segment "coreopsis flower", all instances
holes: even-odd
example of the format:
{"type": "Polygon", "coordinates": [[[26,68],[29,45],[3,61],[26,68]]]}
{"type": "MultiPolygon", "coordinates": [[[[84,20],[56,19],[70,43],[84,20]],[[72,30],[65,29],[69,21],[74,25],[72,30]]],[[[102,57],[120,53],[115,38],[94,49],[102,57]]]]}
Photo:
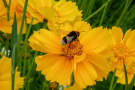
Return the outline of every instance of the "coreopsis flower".
{"type": "Polygon", "coordinates": [[[78,7],[77,7],[75,2],[63,0],[58,1],[52,8],[53,8],[53,9],[56,13],[56,17],[58,17],[58,19],[57,23],[62,24],[60,23],[69,22],[73,22],[77,16],[81,16],[80,11],[78,9],[78,7]]]}
{"type": "MultiPolygon", "coordinates": [[[[11,1],[10,12],[16,13],[17,16],[22,16],[23,15],[24,5],[21,1],[22,0],[13,0],[11,1]]],[[[32,17],[30,13],[32,13],[27,11],[26,14],[26,19],[28,24],[30,24],[33,16],[32,17]]],[[[41,21],[39,21],[39,19],[38,21],[36,17],[35,17],[32,24],[36,24],[41,21]]],[[[34,14],[36,11],[33,11],[34,14]]]]}
{"type": "MultiPolygon", "coordinates": [[[[0,66],[1,70],[0,71],[0,90],[11,90],[11,67],[12,69],[11,64],[11,58],[8,58],[4,56],[0,59],[0,66]]],[[[18,90],[23,87],[23,82],[24,78],[20,77],[20,72],[18,71],[16,71],[15,76],[15,90],[18,90]]]]}
{"type": "Polygon", "coordinates": [[[11,25],[13,25],[11,23],[7,21],[7,7],[6,9],[2,0],[0,2],[0,31],[7,33],[10,32],[8,31],[12,29],[11,25]]]}
{"type": "MultiPolygon", "coordinates": [[[[27,19],[28,23],[30,22],[29,16],[30,16],[30,18],[34,17],[35,22],[33,23],[35,24],[39,22],[43,22],[44,18],[45,19],[52,22],[56,22],[57,18],[55,16],[55,12],[51,9],[52,5],[57,1],[53,0],[39,0],[37,3],[37,0],[30,0],[28,1],[27,12],[31,15],[29,15],[27,19]]],[[[18,1],[23,8],[24,6],[25,0],[18,0],[18,1]]]]}
{"type": "MultiPolygon", "coordinates": [[[[13,12],[10,12],[9,21],[7,17],[7,8],[5,8],[3,1],[2,2],[0,2],[0,4],[1,6],[0,6],[0,9],[2,12],[0,12],[0,31],[4,32],[4,33],[9,33],[9,34],[12,33],[12,25],[13,25],[13,21],[14,21],[14,13],[13,12]]],[[[22,16],[19,16],[18,14],[16,18],[17,18],[17,32],[19,34],[19,31],[20,31],[21,21],[22,20],[22,16]]],[[[26,25],[24,25],[24,27],[23,27],[23,32],[22,32],[23,34],[26,32],[26,25]]],[[[8,1],[8,0],[7,0],[8,1]]],[[[11,9],[12,9],[12,8],[11,9]]],[[[11,10],[12,11],[12,10],[11,10]]]]}
{"type": "MultiPolygon", "coordinates": [[[[62,24],[66,22],[73,23],[73,25],[75,21],[80,21],[82,20],[81,15],[82,17],[81,11],[78,10],[78,7],[77,7],[75,2],[74,2],[63,0],[58,1],[58,2],[54,0],[39,0],[37,3],[37,0],[29,0],[28,3],[27,12],[35,19],[40,22],[43,22],[43,20],[47,20],[48,22],[48,27],[51,28],[54,26],[55,26],[55,29],[58,28],[59,24],[62,24]]],[[[24,4],[25,0],[18,0],[18,1],[23,8],[24,4]]],[[[28,23],[30,20],[29,18],[28,23]]]]}
{"type": "Polygon", "coordinates": [[[48,21],[48,25],[47,23],[49,29],[51,29],[55,30],[59,29],[59,27],[60,25],[68,22],[69,23],[72,25],[76,24],[75,23],[75,22],[80,21],[83,19],[81,18],[82,16],[81,12],[83,12],[78,10],[78,6],[76,6],[76,2],[69,1],[63,0],[61,0],[59,1],[54,5],[53,5],[52,9],[53,9],[55,13],[56,11],[56,15],[55,15],[58,19],[56,23],[51,23],[53,22],[48,21]]]}
{"type": "MultiPolygon", "coordinates": [[[[48,54],[46,54],[41,56],[37,56],[35,59],[37,66],[36,70],[41,72],[45,77],[46,79],[51,81],[52,82],[57,82],[61,85],[69,85],[72,72],[73,72],[75,81],[80,88],[84,88],[88,85],[92,85],[95,84],[95,80],[102,80],[104,76],[105,77],[106,77],[108,73],[108,64],[106,60],[103,56],[99,54],[101,52],[108,46],[110,38],[109,39],[109,34],[108,30],[104,29],[101,27],[95,28],[91,30],[91,29],[90,25],[85,22],[81,21],[82,22],[78,22],[72,27],[67,27],[67,26],[64,28],[70,28],[72,32],[73,31],[77,31],[81,33],[80,34],[77,40],[73,40],[69,45],[69,43],[65,45],[61,45],[61,43],[60,43],[63,37],[60,36],[62,36],[60,32],[60,34],[55,33],[55,32],[44,29],[40,29],[40,32],[34,32],[34,33],[29,39],[30,46],[35,50],[37,50],[43,52],[48,54]],[[85,31],[83,32],[79,31],[81,30],[85,31]]],[[[62,29],[65,30],[67,29],[62,29]]]]}
{"type": "Polygon", "coordinates": [[[102,51],[102,55],[106,55],[106,57],[109,61],[111,71],[114,71],[112,70],[116,69],[116,75],[118,78],[118,82],[124,84],[125,84],[125,76],[124,71],[123,60],[124,62],[127,70],[127,74],[129,83],[130,83],[134,75],[135,65],[134,60],[135,62],[135,44],[134,40],[135,36],[135,31],[127,30],[124,36],[123,35],[122,29],[117,27],[112,27],[112,31],[111,29],[110,31],[112,38],[111,44],[109,46],[103,53],[102,51]]]}
{"type": "Polygon", "coordinates": [[[125,34],[123,38],[123,33],[121,28],[116,27],[112,27],[112,30],[110,31],[112,36],[112,41],[110,45],[110,55],[108,52],[109,57],[108,58],[110,61],[112,70],[113,69],[122,69],[123,67],[123,59],[124,61],[124,62],[127,67],[132,64],[132,63],[135,59],[135,49],[134,45],[135,45],[134,41],[135,35],[135,31],[133,30],[134,31],[128,30],[125,34]]]}

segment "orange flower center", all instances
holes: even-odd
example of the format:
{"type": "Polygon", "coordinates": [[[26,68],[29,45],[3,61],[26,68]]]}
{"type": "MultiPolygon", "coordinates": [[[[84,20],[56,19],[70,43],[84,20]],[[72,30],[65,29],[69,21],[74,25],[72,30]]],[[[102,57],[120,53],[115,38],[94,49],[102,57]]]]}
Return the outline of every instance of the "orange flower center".
{"type": "Polygon", "coordinates": [[[125,58],[130,56],[130,54],[129,50],[125,45],[121,44],[117,44],[113,49],[115,58],[118,58],[118,60],[125,60],[125,58]]]}
{"type": "Polygon", "coordinates": [[[75,59],[74,58],[75,55],[80,56],[82,53],[82,47],[83,47],[80,43],[79,41],[75,40],[76,41],[72,41],[71,43],[65,45],[62,49],[63,54],[62,55],[66,57],[67,60],[75,59]]]}

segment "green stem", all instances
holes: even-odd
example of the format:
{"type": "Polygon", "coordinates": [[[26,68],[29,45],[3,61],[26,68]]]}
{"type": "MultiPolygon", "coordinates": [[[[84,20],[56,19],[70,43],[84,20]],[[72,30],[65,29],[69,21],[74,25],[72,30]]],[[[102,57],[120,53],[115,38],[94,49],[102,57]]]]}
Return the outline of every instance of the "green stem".
{"type": "Polygon", "coordinates": [[[6,8],[7,7],[8,7],[6,0],[3,0],[3,2],[6,8]]]}
{"type": "Polygon", "coordinates": [[[125,90],[128,90],[128,79],[126,67],[123,59],[124,72],[125,74],[125,90]]]}
{"type": "Polygon", "coordinates": [[[7,34],[7,42],[5,50],[6,48],[6,55],[8,58],[8,54],[9,44],[9,34],[7,34]]]}
{"type": "Polygon", "coordinates": [[[11,0],[9,0],[9,4],[7,8],[7,19],[9,22],[10,18],[10,10],[11,0]]]}
{"type": "MultiPolygon", "coordinates": [[[[21,46],[20,45],[21,40],[22,36],[22,34],[24,23],[26,12],[28,1],[29,0],[25,0],[24,8],[23,13],[21,24],[20,30],[17,42],[17,47],[21,46]]],[[[19,48],[18,47],[18,49],[19,49],[19,48]]]]}
{"type": "MultiPolygon", "coordinates": [[[[27,42],[28,38],[32,25],[34,17],[33,19],[33,16],[28,30],[29,31],[27,31],[24,43],[23,48],[25,52],[24,63],[23,76],[25,75],[26,65],[26,60],[27,54],[27,50],[28,40],[27,42]]],[[[23,50],[22,51],[23,53],[23,50]]]]}
{"type": "Polygon", "coordinates": [[[105,15],[108,4],[108,1],[105,7],[100,21],[99,25],[100,27],[102,23],[105,15]]]}
{"type": "Polygon", "coordinates": [[[107,1],[107,2],[103,4],[100,8],[89,16],[85,19],[83,20],[86,21],[92,17],[104,8],[110,0],[107,1]]]}
{"type": "Polygon", "coordinates": [[[17,59],[16,52],[17,54],[16,49],[16,44],[15,44],[13,49],[12,56],[12,68],[11,73],[12,81],[11,85],[12,83],[11,87],[12,85],[12,90],[14,90],[15,86],[14,88],[15,82],[15,64],[17,59]]]}
{"type": "Polygon", "coordinates": [[[33,67],[35,62],[35,57],[37,56],[38,52],[39,51],[36,51],[34,57],[30,66],[30,68],[27,74],[27,76],[24,83],[24,87],[23,88],[25,87],[27,83],[29,78],[27,77],[29,77],[33,67]]]}
{"type": "Polygon", "coordinates": [[[109,90],[113,90],[113,85],[115,76],[116,70],[116,68],[113,73],[113,74],[110,86],[109,90]]]}
{"type": "MultiPolygon", "coordinates": [[[[22,34],[24,23],[26,12],[28,1],[29,0],[25,0],[24,8],[22,18],[20,30],[19,35],[17,41],[17,50],[18,54],[17,52],[18,59],[21,58],[21,55],[19,54],[20,44],[22,36],[22,34]]],[[[19,60],[19,67],[21,71],[21,60],[19,60]]]]}

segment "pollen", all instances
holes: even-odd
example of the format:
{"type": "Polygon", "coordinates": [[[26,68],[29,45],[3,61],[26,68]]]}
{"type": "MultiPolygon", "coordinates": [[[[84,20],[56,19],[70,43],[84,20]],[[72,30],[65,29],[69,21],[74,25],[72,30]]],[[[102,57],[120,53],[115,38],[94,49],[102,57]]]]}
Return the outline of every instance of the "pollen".
{"type": "Polygon", "coordinates": [[[126,60],[124,59],[130,56],[130,51],[129,50],[125,45],[121,44],[116,44],[118,45],[115,45],[113,49],[115,58],[117,58],[119,60],[126,60]]]}
{"type": "Polygon", "coordinates": [[[75,55],[80,56],[82,53],[82,47],[83,47],[80,43],[79,41],[75,40],[76,41],[73,41],[69,44],[65,44],[67,45],[63,46],[62,50],[63,54],[62,55],[66,57],[67,60],[71,60],[75,58],[74,57],[75,55]]]}

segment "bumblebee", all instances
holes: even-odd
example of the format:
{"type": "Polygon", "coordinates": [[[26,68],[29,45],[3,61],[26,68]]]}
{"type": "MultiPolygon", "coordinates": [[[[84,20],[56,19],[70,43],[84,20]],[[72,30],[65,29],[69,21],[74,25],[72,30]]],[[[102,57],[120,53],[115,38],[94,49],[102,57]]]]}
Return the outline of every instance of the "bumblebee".
{"type": "Polygon", "coordinates": [[[72,42],[73,41],[78,40],[79,34],[80,36],[80,32],[76,31],[71,31],[70,33],[63,37],[61,41],[61,45],[65,45],[72,42]]]}

